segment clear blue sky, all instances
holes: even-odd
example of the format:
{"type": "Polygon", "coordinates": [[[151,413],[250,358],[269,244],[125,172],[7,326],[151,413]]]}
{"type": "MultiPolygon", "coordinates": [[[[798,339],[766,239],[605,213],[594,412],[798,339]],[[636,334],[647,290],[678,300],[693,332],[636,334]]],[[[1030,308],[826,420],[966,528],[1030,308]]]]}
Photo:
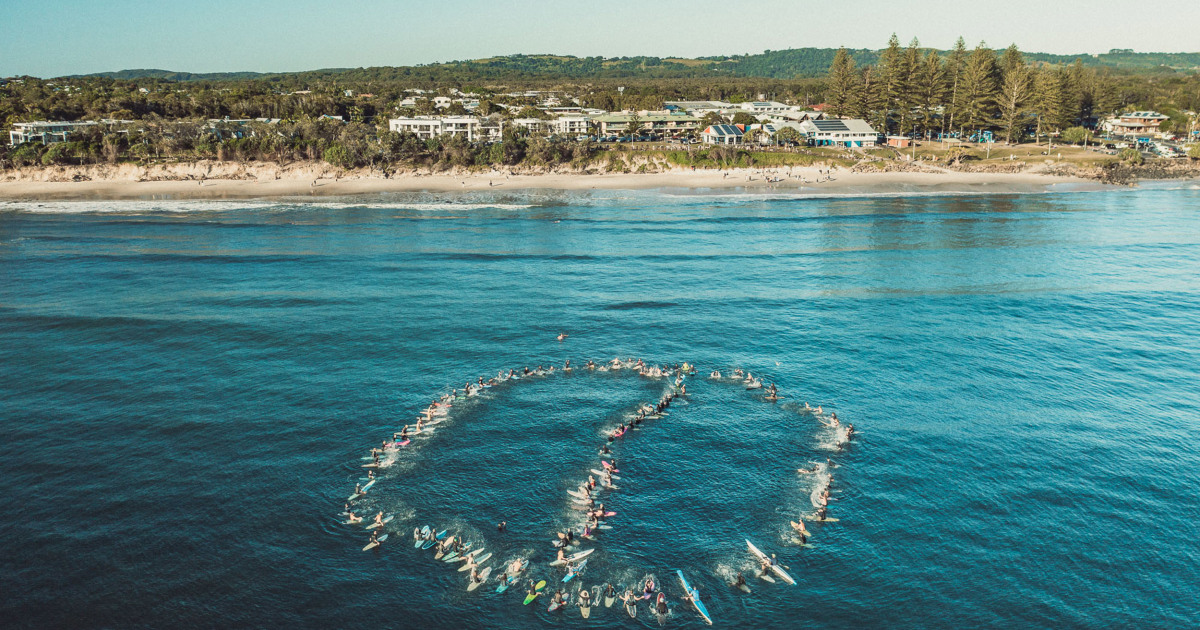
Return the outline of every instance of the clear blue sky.
{"type": "Polygon", "coordinates": [[[406,65],[520,53],[620,56],[626,55],[689,56],[748,53],[799,47],[880,48],[894,31],[905,44],[916,35],[923,45],[946,49],[961,34],[971,46],[982,40],[997,48],[1015,42],[1026,52],[1091,53],[1117,48],[1162,52],[1200,52],[1200,0],[1132,1],[1020,0],[847,0],[811,4],[797,0],[686,0],[674,2],[638,0],[422,0],[158,0],[0,0],[0,76],[26,74],[43,77],[135,68],[153,68],[197,72],[242,70],[287,71],[335,67],[406,65]]]}

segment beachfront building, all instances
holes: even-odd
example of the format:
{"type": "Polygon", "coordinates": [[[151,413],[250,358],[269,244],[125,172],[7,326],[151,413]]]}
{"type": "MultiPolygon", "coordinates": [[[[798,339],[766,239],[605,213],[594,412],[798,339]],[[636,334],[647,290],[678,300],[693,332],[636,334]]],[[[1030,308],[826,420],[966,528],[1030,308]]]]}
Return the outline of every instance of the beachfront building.
{"type": "Polygon", "coordinates": [[[96,121],[35,121],[37,122],[14,123],[10,133],[10,145],[16,145],[28,142],[38,142],[44,145],[59,142],[66,142],[71,134],[101,124],[96,121]]]}
{"type": "Polygon", "coordinates": [[[727,102],[715,101],[664,101],[664,109],[668,111],[678,111],[691,112],[696,115],[702,117],[705,113],[712,112],[721,112],[733,108],[733,104],[727,102]]]}
{"type": "Polygon", "coordinates": [[[1158,134],[1161,123],[1168,120],[1167,116],[1154,111],[1140,111],[1121,115],[1117,118],[1105,122],[1105,129],[1117,135],[1130,136],[1152,136],[1158,134]]]}
{"type": "Polygon", "coordinates": [[[389,130],[396,132],[405,132],[412,133],[423,139],[430,139],[444,135],[456,135],[465,137],[469,142],[489,137],[494,133],[498,133],[499,127],[486,127],[478,117],[464,116],[449,116],[443,117],[419,116],[408,118],[389,119],[389,130]]]}
{"type": "Polygon", "coordinates": [[[756,116],[763,115],[777,114],[798,109],[780,102],[770,101],[748,101],[737,104],[736,108],[756,116]]]}
{"type": "Polygon", "coordinates": [[[515,118],[508,122],[513,127],[527,132],[532,135],[543,135],[548,131],[549,125],[549,121],[537,118],[515,118]]]}
{"type": "Polygon", "coordinates": [[[808,120],[800,123],[800,127],[808,139],[810,144],[816,146],[834,146],[855,148],[876,146],[879,133],[863,119],[826,119],[824,120],[808,120]]]}
{"type": "MultiPolygon", "coordinates": [[[[637,116],[640,121],[641,133],[648,133],[672,136],[678,136],[694,132],[699,129],[700,123],[699,119],[682,112],[641,112],[637,116]]],[[[629,133],[628,125],[635,115],[631,114],[609,114],[593,119],[601,136],[621,135],[629,133]]]]}
{"type": "Polygon", "coordinates": [[[554,133],[567,137],[574,137],[582,135],[588,135],[591,129],[591,119],[586,116],[562,116],[550,121],[550,127],[554,133]]]}
{"type": "Polygon", "coordinates": [[[745,132],[741,125],[721,124],[723,125],[712,125],[704,129],[701,133],[701,140],[704,144],[723,145],[734,145],[741,144],[745,132]]]}

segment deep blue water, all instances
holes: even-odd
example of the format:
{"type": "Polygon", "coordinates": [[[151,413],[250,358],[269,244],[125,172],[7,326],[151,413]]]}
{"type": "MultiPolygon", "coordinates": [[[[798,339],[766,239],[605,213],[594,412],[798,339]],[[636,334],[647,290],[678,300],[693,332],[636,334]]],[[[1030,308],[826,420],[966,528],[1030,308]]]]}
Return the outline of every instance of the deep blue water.
{"type": "Polygon", "coordinates": [[[470,198],[400,197],[338,203],[189,202],[0,205],[0,423],[0,617],[5,627],[658,627],[646,607],[633,622],[618,608],[548,614],[545,599],[525,608],[520,590],[465,592],[465,575],[411,546],[412,527],[428,523],[462,533],[502,557],[532,556],[535,577],[555,579],[550,538],[574,513],[565,494],[596,462],[604,431],[668,385],[627,371],[563,374],[503,384],[454,407],[449,420],[403,454],[355,509],[397,513],[383,547],[363,553],[367,533],[339,515],[367,450],[448,389],[503,369],[625,357],[698,364],[686,398],[615,445],[622,479],[604,502],[617,512],[578,584],[629,583],[653,573],[674,601],[668,627],[699,627],[670,569],[683,568],[720,626],[785,628],[1196,627],[1200,578],[1200,190],[1184,185],[1105,192],[897,198],[813,199],[659,191],[470,198]],[[832,523],[810,523],[812,548],[795,547],[787,522],[812,513],[812,479],[794,469],[828,457],[834,464],[832,523]],[[738,594],[723,583],[729,569],[747,566],[746,537],[791,566],[796,587],[751,581],[752,595],[738,594]],[[704,375],[736,366],[778,383],[786,397],[778,404],[704,375]],[[861,432],[847,447],[796,405],[804,401],[835,411],[861,432]]]}

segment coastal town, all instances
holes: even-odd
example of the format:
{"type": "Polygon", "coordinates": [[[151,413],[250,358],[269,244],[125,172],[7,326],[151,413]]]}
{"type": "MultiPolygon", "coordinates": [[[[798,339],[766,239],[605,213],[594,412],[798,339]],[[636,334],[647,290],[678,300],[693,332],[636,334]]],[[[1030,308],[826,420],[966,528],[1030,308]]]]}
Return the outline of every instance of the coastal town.
{"type": "Polygon", "coordinates": [[[129,165],[141,168],[136,179],[219,178],[224,171],[208,166],[202,174],[145,169],[189,163],[311,165],[314,176],[390,178],[407,174],[493,172],[658,173],[683,170],[831,167],[878,171],[945,169],[1015,173],[1051,171],[1124,183],[1147,164],[1187,174],[1189,160],[1200,159],[1200,125],[1194,75],[1182,74],[1183,90],[1151,92],[1139,74],[1117,79],[1106,69],[1030,61],[1014,46],[998,52],[982,44],[969,51],[962,40],[950,51],[923,49],[915,39],[906,49],[894,37],[869,65],[860,65],[847,49],[836,50],[824,76],[787,82],[741,81],[730,85],[641,80],[595,83],[559,80],[548,86],[516,90],[496,82],[468,87],[461,81],[423,81],[419,87],[393,79],[368,80],[335,74],[293,79],[294,89],[275,88],[259,79],[204,81],[70,77],[46,80],[23,76],[0,80],[0,112],[9,123],[7,145],[0,148],[0,178],[8,181],[104,179],[105,173],[70,171],[76,167],[129,165]],[[81,119],[36,119],[37,114],[99,111],[107,115],[81,119]],[[1117,164],[1126,169],[1119,175],[1104,166],[1117,164]]]}

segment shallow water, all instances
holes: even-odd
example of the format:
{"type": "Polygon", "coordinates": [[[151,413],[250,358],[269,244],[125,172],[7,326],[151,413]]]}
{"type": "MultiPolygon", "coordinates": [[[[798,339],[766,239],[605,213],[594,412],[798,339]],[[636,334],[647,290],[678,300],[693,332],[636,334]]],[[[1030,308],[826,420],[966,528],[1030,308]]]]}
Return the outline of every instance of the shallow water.
{"type": "Polygon", "coordinates": [[[343,503],[363,473],[361,456],[441,393],[502,369],[637,356],[655,363],[697,363],[685,400],[615,444],[622,479],[604,503],[617,513],[576,584],[632,583],[654,574],[674,602],[667,627],[698,627],[671,570],[683,569],[720,626],[788,627],[1189,627],[1197,623],[1200,401],[1200,190],[1168,185],[1132,190],[1025,195],[826,199],[673,191],[514,194],[492,197],[399,196],[325,202],[190,202],[10,204],[0,207],[0,484],[0,613],[8,627],[326,627],[367,624],[394,627],[659,626],[645,607],[632,622],[618,608],[548,614],[544,605],[521,606],[521,590],[465,592],[465,576],[411,546],[412,527],[427,524],[464,533],[502,559],[530,555],[537,579],[556,579],[549,540],[576,515],[566,494],[595,464],[604,433],[643,402],[657,401],[669,383],[623,372],[573,372],[506,383],[455,406],[448,420],[401,455],[355,510],[396,512],[383,547],[366,553],[364,527],[341,525],[343,503]],[[787,522],[812,513],[813,480],[794,469],[828,457],[835,467],[830,524],[809,523],[812,548],[796,547],[787,522]],[[780,557],[798,580],[794,587],[751,580],[752,595],[735,594],[724,579],[749,564],[743,538],[780,557]],[[861,433],[847,448],[796,405],[805,401],[835,411],[861,433]],[[779,404],[706,374],[745,368],[784,391],[779,404]]]}

